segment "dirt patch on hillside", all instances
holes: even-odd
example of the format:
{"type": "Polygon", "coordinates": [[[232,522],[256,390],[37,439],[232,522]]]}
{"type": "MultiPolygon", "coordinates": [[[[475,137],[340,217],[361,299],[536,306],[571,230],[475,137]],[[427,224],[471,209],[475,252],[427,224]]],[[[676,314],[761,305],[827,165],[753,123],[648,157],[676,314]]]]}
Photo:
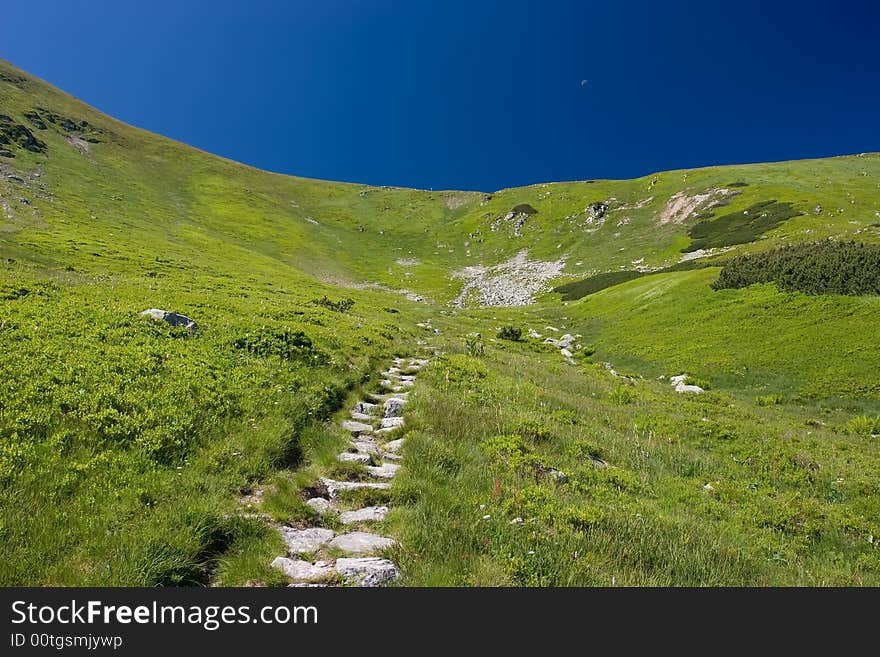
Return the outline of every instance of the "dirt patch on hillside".
{"type": "Polygon", "coordinates": [[[535,295],[549,288],[548,282],[561,275],[565,264],[565,259],[554,261],[528,261],[528,252],[524,250],[506,262],[490,267],[480,265],[467,267],[454,273],[452,278],[467,281],[452,304],[460,308],[473,301],[484,307],[495,306],[521,306],[533,303],[535,295]]]}
{"type": "Polygon", "coordinates": [[[659,225],[680,224],[696,213],[705,211],[722,204],[727,199],[739,193],[739,192],[724,188],[716,188],[691,196],[684,192],[679,192],[673,195],[657,216],[656,220],[659,225]]]}

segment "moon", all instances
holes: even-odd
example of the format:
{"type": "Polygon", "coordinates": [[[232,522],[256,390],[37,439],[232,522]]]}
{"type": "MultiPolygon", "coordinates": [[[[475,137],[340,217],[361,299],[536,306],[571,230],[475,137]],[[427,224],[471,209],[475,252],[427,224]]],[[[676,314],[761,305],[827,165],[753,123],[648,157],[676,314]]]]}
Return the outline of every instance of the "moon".
{"type": "Polygon", "coordinates": [[[584,79],[582,81],[581,79],[580,86],[582,86],[583,87],[587,85],[588,81],[589,80],[584,79]]]}

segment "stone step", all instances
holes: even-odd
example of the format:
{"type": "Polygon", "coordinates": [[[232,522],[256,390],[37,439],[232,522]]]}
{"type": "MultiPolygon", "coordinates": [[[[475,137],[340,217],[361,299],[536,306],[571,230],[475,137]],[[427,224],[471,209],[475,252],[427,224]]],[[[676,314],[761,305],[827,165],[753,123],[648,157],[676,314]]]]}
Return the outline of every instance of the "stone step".
{"type": "Polygon", "coordinates": [[[384,444],[383,449],[385,452],[389,452],[396,453],[403,447],[405,441],[404,437],[396,440],[390,441],[384,444]]]}
{"type": "Polygon", "coordinates": [[[320,514],[329,513],[335,510],[330,501],[321,497],[316,497],[306,500],[307,505],[320,514]]]}
{"type": "Polygon", "coordinates": [[[369,415],[375,413],[377,408],[377,404],[364,401],[358,401],[355,405],[352,412],[359,413],[369,415]]]}
{"type": "Polygon", "coordinates": [[[351,446],[359,452],[363,454],[380,454],[379,448],[373,440],[355,440],[351,442],[351,446]]]}
{"type": "Polygon", "coordinates": [[[405,422],[404,418],[399,416],[393,417],[386,417],[381,419],[380,424],[380,429],[388,429],[399,428],[404,426],[405,422]]]}
{"type": "Polygon", "coordinates": [[[351,419],[358,422],[369,423],[375,419],[374,416],[368,414],[356,412],[352,411],[350,414],[351,419]]]}
{"type": "Polygon", "coordinates": [[[289,527],[282,527],[281,530],[283,538],[290,554],[294,554],[311,553],[315,552],[329,542],[334,537],[334,533],[331,529],[317,528],[297,529],[289,527]]]}
{"type": "Polygon", "coordinates": [[[360,482],[336,481],[331,479],[323,478],[321,480],[327,487],[331,498],[335,497],[340,492],[366,489],[381,490],[387,490],[391,488],[390,483],[378,482],[360,482]]]}
{"type": "Polygon", "coordinates": [[[374,557],[360,557],[358,558],[340,558],[336,560],[335,567],[340,576],[348,582],[363,587],[377,587],[397,579],[400,573],[396,565],[390,560],[374,557]]]}
{"type": "Polygon", "coordinates": [[[336,568],[332,564],[322,561],[318,561],[313,564],[307,561],[291,559],[286,557],[278,557],[272,561],[271,566],[280,570],[291,579],[301,583],[307,583],[321,580],[325,580],[337,573],[336,568]]]}
{"type": "Polygon", "coordinates": [[[362,522],[371,522],[384,520],[389,510],[388,506],[371,506],[355,510],[349,511],[345,511],[340,514],[340,521],[344,524],[354,524],[362,522]]]}
{"type": "Polygon", "coordinates": [[[341,462],[355,462],[365,464],[371,463],[371,458],[368,453],[358,452],[343,452],[337,455],[337,459],[341,462]]]}
{"type": "Polygon", "coordinates": [[[366,469],[372,476],[383,478],[393,478],[397,473],[400,467],[400,465],[392,463],[384,463],[380,466],[367,466],[366,469]]]}
{"type": "Polygon", "coordinates": [[[386,452],[382,454],[382,458],[387,460],[396,461],[402,460],[404,458],[400,455],[392,452],[386,452]]]}
{"type": "Polygon", "coordinates": [[[386,400],[383,405],[383,418],[398,417],[402,415],[404,405],[408,402],[406,400],[393,397],[386,400]]]}
{"type": "Polygon", "coordinates": [[[346,420],[341,423],[342,429],[349,431],[354,435],[367,434],[373,432],[373,426],[364,423],[351,420],[346,420]]]}
{"type": "Polygon", "coordinates": [[[396,541],[391,538],[366,532],[352,532],[347,534],[343,534],[335,537],[328,545],[348,553],[353,554],[365,555],[389,548],[395,545],[396,541]]]}

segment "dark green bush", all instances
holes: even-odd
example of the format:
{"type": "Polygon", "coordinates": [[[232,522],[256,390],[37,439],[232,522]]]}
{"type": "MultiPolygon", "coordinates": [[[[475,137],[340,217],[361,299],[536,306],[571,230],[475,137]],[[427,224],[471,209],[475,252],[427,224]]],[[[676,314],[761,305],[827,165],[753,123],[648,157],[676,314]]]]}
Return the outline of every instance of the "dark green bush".
{"type": "Polygon", "coordinates": [[[714,219],[707,218],[691,227],[687,234],[692,238],[691,244],[681,251],[686,252],[752,242],[768,231],[774,229],[788,219],[803,214],[789,203],[780,203],[773,199],[757,203],[742,211],[733,212],[714,219]]]}
{"type": "Polygon", "coordinates": [[[785,247],[762,253],[735,257],[725,265],[717,281],[711,286],[715,289],[740,288],[759,283],[774,283],[782,290],[814,294],[875,295],[880,294],[880,245],[828,240],[822,242],[785,247]]]}
{"type": "Polygon", "coordinates": [[[501,328],[497,335],[498,338],[511,341],[520,341],[522,337],[522,330],[521,328],[508,325],[501,328]]]}
{"type": "Polygon", "coordinates": [[[349,298],[345,298],[338,301],[334,301],[330,299],[325,295],[320,298],[313,299],[312,303],[329,309],[336,312],[344,313],[349,311],[355,303],[353,299],[349,298]]]}

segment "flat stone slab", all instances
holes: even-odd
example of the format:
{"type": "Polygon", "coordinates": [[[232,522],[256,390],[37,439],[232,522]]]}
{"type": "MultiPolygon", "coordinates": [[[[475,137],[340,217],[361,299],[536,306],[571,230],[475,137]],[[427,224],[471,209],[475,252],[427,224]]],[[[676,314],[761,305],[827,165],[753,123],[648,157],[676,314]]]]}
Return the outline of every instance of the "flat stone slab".
{"type": "Polygon", "coordinates": [[[383,414],[384,418],[398,417],[402,415],[404,406],[407,402],[405,400],[394,397],[386,400],[383,406],[383,414]]]}
{"type": "Polygon", "coordinates": [[[354,440],[351,444],[354,449],[363,454],[379,454],[379,450],[375,442],[368,440],[354,440]]]}
{"type": "Polygon", "coordinates": [[[373,416],[368,414],[356,412],[351,412],[350,416],[353,421],[368,423],[371,422],[374,418],[373,416]]]}
{"type": "Polygon", "coordinates": [[[397,542],[394,539],[366,532],[351,532],[351,533],[340,535],[334,538],[329,544],[331,546],[349,553],[356,554],[367,554],[391,547],[397,542]]]}
{"type": "Polygon", "coordinates": [[[333,565],[320,561],[314,564],[301,560],[296,560],[284,557],[278,557],[271,562],[271,566],[280,570],[291,579],[300,582],[312,582],[319,580],[326,579],[335,574],[336,570],[333,565]]]}
{"type": "Polygon", "coordinates": [[[380,428],[384,429],[397,428],[404,426],[405,422],[403,417],[386,417],[381,419],[380,424],[380,428]]]}
{"type": "Polygon", "coordinates": [[[283,527],[281,531],[290,554],[298,554],[315,552],[330,541],[334,537],[334,533],[331,529],[318,528],[296,529],[288,527],[283,527]]]}
{"type": "Polygon", "coordinates": [[[398,461],[403,459],[402,455],[392,452],[386,452],[382,455],[384,459],[394,461],[398,461]]]}
{"type": "Polygon", "coordinates": [[[402,447],[405,441],[404,437],[396,440],[390,441],[386,443],[383,448],[387,452],[391,452],[395,453],[399,451],[402,447]]]}
{"type": "Polygon", "coordinates": [[[340,519],[343,524],[353,524],[363,522],[381,521],[385,518],[389,510],[388,506],[369,506],[357,510],[341,512],[340,519]]]}
{"type": "Polygon", "coordinates": [[[371,414],[375,412],[377,404],[364,401],[360,401],[356,403],[353,412],[365,414],[371,414]]]}
{"type": "Polygon", "coordinates": [[[364,433],[371,433],[373,429],[372,426],[361,422],[350,420],[346,420],[341,423],[342,428],[356,435],[364,433]]]}
{"type": "MultiPolygon", "coordinates": [[[[398,386],[402,389],[402,388],[411,387],[413,387],[415,382],[412,380],[403,380],[403,378],[400,382],[401,386],[398,386]]],[[[395,392],[399,392],[399,390],[395,390],[395,392]]]]}
{"type": "Polygon", "coordinates": [[[378,587],[399,577],[400,573],[395,564],[390,560],[374,557],[363,557],[359,558],[340,558],[336,560],[335,569],[343,579],[362,587],[378,587]]]}
{"type": "Polygon", "coordinates": [[[307,499],[306,504],[317,512],[321,514],[327,513],[333,511],[334,509],[331,502],[321,497],[307,499]]]}
{"type": "Polygon", "coordinates": [[[335,497],[338,492],[366,489],[383,490],[388,490],[392,486],[388,483],[378,482],[349,482],[337,481],[325,478],[320,479],[327,487],[331,497],[335,497]]]}
{"type": "Polygon", "coordinates": [[[393,478],[397,473],[400,467],[400,465],[392,463],[384,463],[380,466],[367,466],[366,470],[373,476],[384,478],[393,478]]]}
{"type": "Polygon", "coordinates": [[[342,462],[356,462],[366,464],[370,463],[371,459],[369,453],[355,452],[343,452],[337,455],[337,459],[342,462]]]}

